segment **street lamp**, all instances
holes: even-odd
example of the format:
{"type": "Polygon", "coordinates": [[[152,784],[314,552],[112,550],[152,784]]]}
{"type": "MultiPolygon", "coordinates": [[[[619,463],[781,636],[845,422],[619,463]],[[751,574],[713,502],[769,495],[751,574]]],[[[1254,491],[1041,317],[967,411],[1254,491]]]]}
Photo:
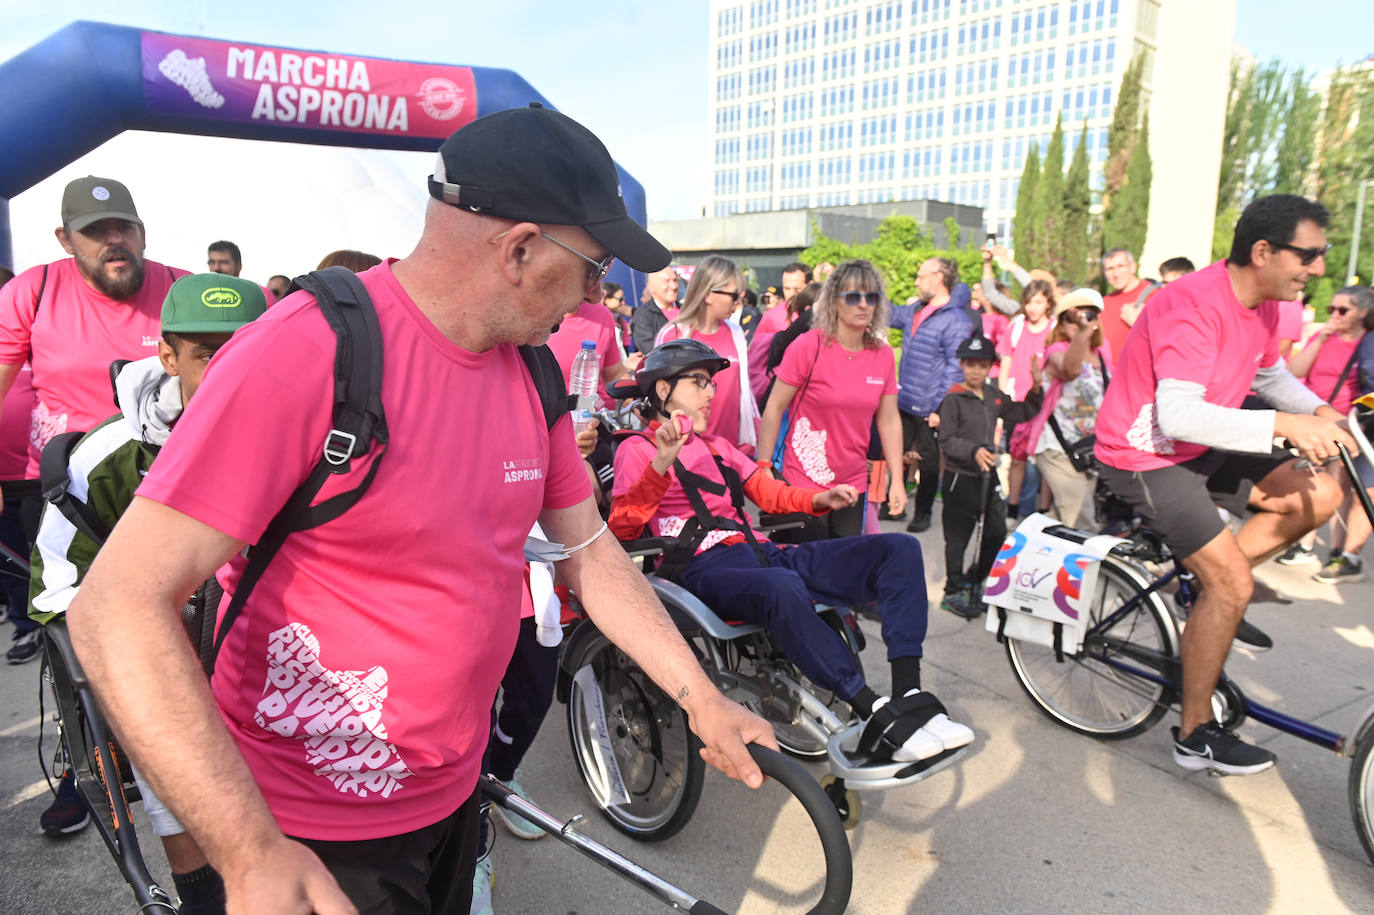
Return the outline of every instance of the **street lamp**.
{"type": "Polygon", "coordinates": [[[1365,201],[1366,188],[1374,184],[1374,179],[1369,179],[1360,182],[1358,186],[1355,214],[1351,244],[1351,250],[1347,275],[1347,282],[1353,284],[1357,282],[1357,262],[1365,201]]]}

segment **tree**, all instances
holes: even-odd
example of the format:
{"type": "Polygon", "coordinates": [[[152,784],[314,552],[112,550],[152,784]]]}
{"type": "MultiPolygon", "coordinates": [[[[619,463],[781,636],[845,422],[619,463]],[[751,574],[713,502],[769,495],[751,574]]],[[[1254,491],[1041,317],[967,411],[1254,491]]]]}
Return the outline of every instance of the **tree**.
{"type": "Polygon", "coordinates": [[[1062,120],[1057,118],[1055,127],[1048,145],[1040,176],[1036,184],[1034,213],[1037,220],[1034,225],[1037,236],[1034,242],[1033,257],[1022,262],[1026,267],[1039,266],[1059,276],[1063,275],[1067,265],[1065,254],[1064,146],[1062,120]]]}
{"type": "Polygon", "coordinates": [[[1321,107],[1321,98],[1307,87],[1305,73],[1300,69],[1292,73],[1287,114],[1285,118],[1282,136],[1277,145],[1273,191],[1277,193],[1303,194],[1308,188],[1316,150],[1317,128],[1321,107]]]}
{"type": "Polygon", "coordinates": [[[1109,204],[1111,198],[1124,184],[1138,129],[1141,101],[1141,85],[1143,74],[1143,56],[1137,56],[1131,61],[1123,75],[1108,133],[1108,153],[1104,171],[1106,184],[1103,201],[1105,206],[1109,204]]]}
{"type": "MultiPolygon", "coordinates": [[[[1312,291],[1319,306],[1327,302],[1332,291],[1346,284],[1352,238],[1355,203],[1360,183],[1374,178],[1374,70],[1343,69],[1333,74],[1324,115],[1320,122],[1315,189],[1317,197],[1331,212],[1331,221],[1326,233],[1332,248],[1326,259],[1326,274],[1312,291]]],[[[1374,260],[1374,196],[1368,192],[1357,268],[1367,282],[1374,260]]]]}
{"type": "Polygon", "coordinates": [[[1037,144],[1032,143],[1027,155],[1018,187],[1012,245],[1014,254],[1023,263],[1030,262],[1034,255],[1035,239],[1039,223],[1036,210],[1036,186],[1039,176],[1040,168],[1037,144]]]}
{"type": "Polygon", "coordinates": [[[1142,251],[1147,232],[1150,185],[1152,180],[1152,164],[1148,149],[1149,123],[1147,114],[1137,134],[1134,147],[1131,151],[1130,166],[1120,189],[1104,214],[1103,249],[1126,248],[1138,257],[1142,251]]]}
{"type": "Polygon", "coordinates": [[[1244,66],[1240,60],[1232,60],[1231,77],[1220,167],[1217,203],[1217,214],[1237,207],[1242,199],[1245,187],[1245,164],[1248,145],[1248,125],[1254,70],[1244,66]]]}
{"type": "Polygon", "coordinates": [[[1087,151],[1087,126],[1085,121],[1077,142],[1065,182],[1063,197],[1064,220],[1063,225],[1063,250],[1064,272],[1058,275],[1081,285],[1086,281],[1088,274],[1088,254],[1090,250],[1091,198],[1089,167],[1087,151]]]}

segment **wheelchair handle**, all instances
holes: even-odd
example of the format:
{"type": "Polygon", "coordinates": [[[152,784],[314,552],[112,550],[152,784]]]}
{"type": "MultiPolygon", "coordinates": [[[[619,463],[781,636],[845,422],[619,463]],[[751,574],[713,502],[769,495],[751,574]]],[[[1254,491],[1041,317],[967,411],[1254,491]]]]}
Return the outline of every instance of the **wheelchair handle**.
{"type": "Polygon", "coordinates": [[[824,891],[820,901],[807,915],[838,915],[846,910],[852,893],[853,873],[852,852],[842,823],[834,806],[820,785],[799,762],[771,749],[755,744],[748,744],[747,749],[765,775],[779,782],[798,799],[815,827],[821,842],[826,865],[826,878],[824,891]]]}

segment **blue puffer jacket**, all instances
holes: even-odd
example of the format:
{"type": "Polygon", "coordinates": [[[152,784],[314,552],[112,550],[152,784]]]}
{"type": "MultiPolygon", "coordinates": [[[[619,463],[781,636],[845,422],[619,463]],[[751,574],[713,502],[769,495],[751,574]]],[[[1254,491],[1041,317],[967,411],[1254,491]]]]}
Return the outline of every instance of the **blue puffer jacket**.
{"type": "Polygon", "coordinates": [[[955,354],[960,343],[972,333],[975,328],[969,287],[960,281],[952,291],[950,300],[921,321],[913,340],[909,330],[919,306],[893,305],[889,326],[900,328],[907,337],[903,345],[899,371],[898,407],[902,412],[923,416],[936,412],[945,395],[952,386],[962,381],[963,374],[955,354]]]}

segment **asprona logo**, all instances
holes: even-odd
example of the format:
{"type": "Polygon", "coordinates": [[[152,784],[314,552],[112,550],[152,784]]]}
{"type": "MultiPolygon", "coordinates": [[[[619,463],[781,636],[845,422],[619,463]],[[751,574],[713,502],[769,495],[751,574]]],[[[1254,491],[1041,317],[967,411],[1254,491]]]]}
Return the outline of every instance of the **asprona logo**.
{"type": "Polygon", "coordinates": [[[226,288],[216,288],[207,290],[201,294],[201,301],[207,308],[238,308],[242,303],[242,298],[237,291],[226,288]]]}

